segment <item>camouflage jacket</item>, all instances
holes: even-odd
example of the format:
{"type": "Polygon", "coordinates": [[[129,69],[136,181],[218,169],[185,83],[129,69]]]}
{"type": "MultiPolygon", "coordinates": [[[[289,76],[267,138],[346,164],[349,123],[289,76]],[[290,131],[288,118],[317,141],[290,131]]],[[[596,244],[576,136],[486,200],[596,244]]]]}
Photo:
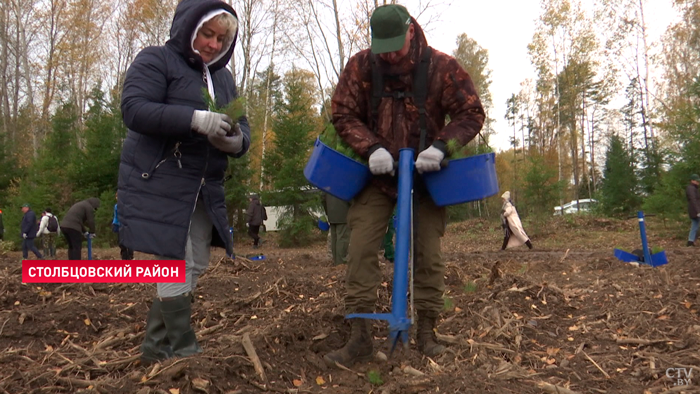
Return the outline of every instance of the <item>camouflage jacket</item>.
{"type": "MultiPolygon", "coordinates": [[[[384,96],[379,105],[375,134],[372,116],[371,100],[372,94],[372,76],[370,50],[366,49],[356,54],[350,58],[340,77],[332,99],[332,121],[338,134],[356,153],[365,158],[379,147],[385,147],[397,161],[400,149],[407,147],[418,150],[420,141],[419,112],[411,97],[400,99],[384,96]]],[[[433,49],[428,74],[428,89],[426,101],[427,123],[426,148],[432,144],[445,152],[445,144],[455,138],[462,146],[473,139],[481,129],[485,118],[485,113],[471,78],[453,57],[433,49]],[[446,125],[446,116],[449,116],[450,122],[446,125]]],[[[422,53],[427,47],[427,41],[418,23],[413,19],[415,33],[408,55],[397,64],[391,65],[378,58],[378,64],[384,70],[384,90],[388,92],[395,91],[412,91],[414,66],[419,63],[422,53]]],[[[396,197],[396,179],[389,176],[373,177],[372,182],[392,197],[396,197]]]]}

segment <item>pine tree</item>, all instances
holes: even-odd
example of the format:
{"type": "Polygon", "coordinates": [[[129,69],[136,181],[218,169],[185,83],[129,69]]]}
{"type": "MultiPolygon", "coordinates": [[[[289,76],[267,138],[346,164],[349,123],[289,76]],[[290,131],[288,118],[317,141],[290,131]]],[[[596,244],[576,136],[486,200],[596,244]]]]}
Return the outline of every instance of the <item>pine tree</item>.
{"type": "Polygon", "coordinates": [[[639,184],[632,158],[622,139],[616,135],[612,135],[610,138],[603,175],[604,178],[600,190],[600,198],[601,208],[604,213],[608,215],[628,215],[633,213],[639,209],[642,200],[638,194],[639,188],[639,184]]]}
{"type": "Polygon", "coordinates": [[[546,217],[551,215],[552,209],[556,204],[563,189],[563,183],[557,180],[558,173],[556,167],[547,164],[544,157],[537,155],[531,155],[527,157],[528,163],[528,168],[524,178],[523,191],[523,197],[525,209],[521,207],[518,211],[525,212],[530,212],[534,213],[536,217],[546,217]]]}
{"type": "Polygon", "coordinates": [[[284,80],[285,99],[278,107],[273,125],[274,145],[266,154],[264,161],[266,182],[275,191],[262,193],[267,205],[272,204],[287,207],[278,222],[282,236],[279,246],[297,246],[307,244],[311,241],[314,222],[312,212],[318,208],[318,198],[311,197],[303,191],[309,185],[303,174],[303,172],[316,132],[320,127],[320,119],[314,109],[314,90],[313,74],[303,70],[294,69],[286,73],[284,80]]]}

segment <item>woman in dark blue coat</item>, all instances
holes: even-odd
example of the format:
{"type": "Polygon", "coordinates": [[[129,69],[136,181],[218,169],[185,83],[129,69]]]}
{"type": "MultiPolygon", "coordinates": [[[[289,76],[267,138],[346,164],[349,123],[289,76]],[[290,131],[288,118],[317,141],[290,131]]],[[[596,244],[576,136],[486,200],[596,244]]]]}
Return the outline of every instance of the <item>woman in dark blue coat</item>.
{"type": "Polygon", "coordinates": [[[123,148],[119,172],[118,203],[121,225],[120,234],[127,248],[165,258],[186,260],[186,283],[157,283],[157,295],[149,311],[142,351],[142,362],[148,363],[176,356],[187,356],[201,352],[190,324],[191,314],[191,297],[199,276],[208,267],[210,246],[224,246],[228,255],[232,255],[232,244],[226,212],[223,180],[229,157],[242,157],[250,147],[250,129],[246,117],[233,120],[223,114],[208,111],[202,91],[207,90],[220,108],[238,97],[231,73],[226,67],[232,55],[237,35],[238,21],[235,11],[227,4],[219,0],[182,0],[176,8],[169,39],[164,46],[144,48],[136,57],[126,74],[121,105],[124,121],[129,130],[123,148]]]}

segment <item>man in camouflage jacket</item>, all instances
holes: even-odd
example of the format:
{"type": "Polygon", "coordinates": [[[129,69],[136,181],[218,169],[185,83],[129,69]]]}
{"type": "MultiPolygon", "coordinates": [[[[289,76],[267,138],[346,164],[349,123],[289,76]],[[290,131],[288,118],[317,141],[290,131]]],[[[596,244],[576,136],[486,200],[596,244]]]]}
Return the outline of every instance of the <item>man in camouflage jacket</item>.
{"type": "MultiPolygon", "coordinates": [[[[397,191],[394,163],[399,157],[399,148],[410,148],[419,151],[420,140],[419,109],[411,96],[405,97],[385,95],[378,104],[376,120],[372,114],[372,53],[377,56],[377,65],[383,70],[384,92],[413,91],[414,69],[428,47],[423,31],[415,19],[401,5],[386,5],[376,8],[370,20],[372,32],[372,47],[351,57],[341,75],[332,100],[333,123],[339,136],[361,156],[367,159],[374,178],[353,200],[348,216],[351,234],[347,275],[345,306],[348,313],[372,313],[376,302],[377,288],[381,280],[377,251],[396,203],[397,191]]],[[[453,57],[433,49],[429,61],[427,84],[425,149],[418,153],[415,168],[420,173],[440,170],[440,163],[447,154],[446,143],[454,139],[460,145],[466,144],[476,136],[483,125],[485,114],[471,78],[453,57]],[[451,121],[446,125],[446,115],[451,121]]],[[[437,356],[446,349],[436,341],[434,330],[439,313],[443,307],[444,278],[445,266],[441,258],[440,241],[446,226],[446,208],[436,207],[419,178],[413,188],[419,199],[416,222],[417,236],[415,240],[417,247],[414,276],[414,301],[418,313],[417,332],[418,349],[427,356],[437,356]]],[[[332,366],[338,363],[346,366],[373,358],[373,345],[369,322],[363,319],[352,319],[350,339],[344,347],[325,356],[326,363],[332,366]]]]}

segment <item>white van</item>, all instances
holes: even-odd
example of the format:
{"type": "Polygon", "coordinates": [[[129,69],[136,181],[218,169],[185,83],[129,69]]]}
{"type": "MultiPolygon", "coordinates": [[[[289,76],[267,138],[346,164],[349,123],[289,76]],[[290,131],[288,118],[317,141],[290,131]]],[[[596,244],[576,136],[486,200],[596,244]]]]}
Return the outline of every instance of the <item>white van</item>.
{"type": "Polygon", "coordinates": [[[554,206],[554,215],[570,214],[583,213],[589,212],[598,201],[594,199],[578,199],[578,205],[576,200],[572,200],[572,201],[562,206],[554,206]]]}

